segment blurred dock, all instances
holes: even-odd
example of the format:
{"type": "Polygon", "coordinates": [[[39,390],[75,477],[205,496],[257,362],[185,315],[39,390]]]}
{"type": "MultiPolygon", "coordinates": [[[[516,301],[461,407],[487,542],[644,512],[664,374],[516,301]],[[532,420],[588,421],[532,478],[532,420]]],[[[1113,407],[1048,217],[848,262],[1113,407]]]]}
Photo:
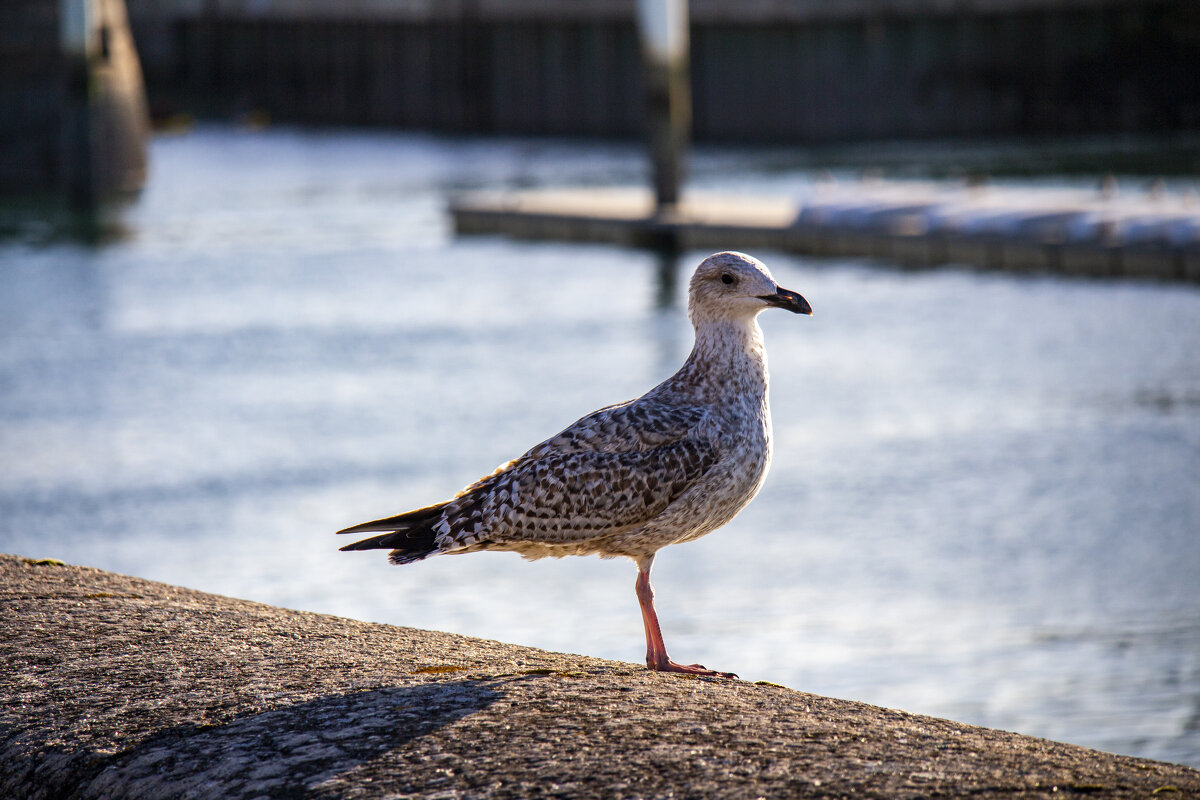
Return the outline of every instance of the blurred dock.
{"type": "Polygon", "coordinates": [[[629,188],[540,190],[468,194],[451,201],[451,211],[458,234],[499,234],[522,238],[599,242],[648,247],[667,242],[680,248],[756,250],[766,248],[834,258],[876,258],[913,267],[967,265],[981,269],[1101,277],[1143,278],[1200,283],[1200,198],[1156,192],[1132,194],[935,184],[936,183],[867,181],[819,186],[807,197],[753,197],[687,192],[676,206],[656,213],[652,191],[629,188]]]}
{"type": "MultiPolygon", "coordinates": [[[[692,133],[700,141],[813,143],[908,138],[1147,133],[1200,129],[1200,2],[1183,0],[693,0],[688,4],[692,133]]],[[[646,129],[645,80],[632,0],[127,0],[152,102],[162,116],[177,112],[229,118],[256,112],[278,122],[379,126],[489,134],[641,137],[646,129]]]]}

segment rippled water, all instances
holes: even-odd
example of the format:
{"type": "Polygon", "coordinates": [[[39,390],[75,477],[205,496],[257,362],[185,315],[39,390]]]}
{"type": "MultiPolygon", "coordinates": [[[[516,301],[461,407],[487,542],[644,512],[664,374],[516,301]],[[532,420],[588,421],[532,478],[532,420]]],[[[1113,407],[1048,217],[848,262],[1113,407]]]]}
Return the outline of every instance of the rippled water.
{"type": "MultiPolygon", "coordinates": [[[[414,136],[209,129],[153,143],[153,179],[116,240],[94,249],[47,240],[35,231],[0,248],[0,550],[69,561],[281,605],[639,662],[644,649],[630,562],[581,559],[527,563],[510,554],[481,554],[389,568],[382,553],[336,553],[336,528],[438,500],[594,408],[637,395],[675,370],[691,344],[681,304],[657,308],[656,264],[649,255],[608,247],[453,238],[443,209],[447,192],[470,187],[621,183],[642,179],[636,147],[445,139],[414,136]]],[[[736,521],[703,541],[662,551],[654,570],[659,607],[672,655],[799,688],[1200,767],[1200,293],[1193,287],[1019,277],[948,270],[917,272],[759,252],[783,285],[805,294],[817,315],[765,314],[778,452],[765,490],[736,521]]],[[[697,156],[697,184],[802,192],[812,175],[743,153],[711,152],[697,156]]]]}

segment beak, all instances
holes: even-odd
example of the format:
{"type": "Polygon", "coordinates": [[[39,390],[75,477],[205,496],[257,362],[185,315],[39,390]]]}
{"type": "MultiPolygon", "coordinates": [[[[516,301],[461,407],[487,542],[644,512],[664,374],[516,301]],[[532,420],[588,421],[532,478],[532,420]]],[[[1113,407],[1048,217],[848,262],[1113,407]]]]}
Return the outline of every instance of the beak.
{"type": "Polygon", "coordinates": [[[798,293],[779,287],[776,294],[759,297],[768,304],[785,309],[798,314],[812,315],[811,305],[798,293]]]}

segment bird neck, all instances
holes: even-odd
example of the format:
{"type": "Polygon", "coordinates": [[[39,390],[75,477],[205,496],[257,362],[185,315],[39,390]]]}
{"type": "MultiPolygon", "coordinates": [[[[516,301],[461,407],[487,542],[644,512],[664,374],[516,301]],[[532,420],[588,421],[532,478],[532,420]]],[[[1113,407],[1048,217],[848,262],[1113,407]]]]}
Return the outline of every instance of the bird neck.
{"type": "Polygon", "coordinates": [[[767,380],[766,354],[761,330],[754,317],[742,320],[730,319],[707,320],[695,326],[695,344],[683,369],[700,385],[719,395],[724,393],[755,394],[756,387],[761,387],[764,394],[767,380]]]}

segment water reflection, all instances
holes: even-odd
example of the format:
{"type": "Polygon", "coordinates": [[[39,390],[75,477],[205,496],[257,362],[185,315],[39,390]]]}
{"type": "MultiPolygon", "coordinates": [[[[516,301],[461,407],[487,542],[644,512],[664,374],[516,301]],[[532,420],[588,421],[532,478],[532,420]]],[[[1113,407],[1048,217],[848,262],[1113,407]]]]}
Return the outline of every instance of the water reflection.
{"type": "Polygon", "coordinates": [[[102,326],[107,303],[106,290],[101,275],[86,258],[75,257],[65,258],[45,250],[16,246],[10,251],[15,257],[0,261],[4,291],[0,293],[0,331],[5,336],[40,336],[48,334],[73,335],[90,335],[102,326]]]}
{"type": "Polygon", "coordinates": [[[121,242],[134,234],[125,221],[125,214],[131,203],[131,199],[115,200],[94,209],[80,210],[71,209],[54,199],[16,201],[10,198],[0,199],[0,242],[21,243],[32,246],[42,246],[55,243],[75,244],[96,247],[121,242]]]}
{"type": "Polygon", "coordinates": [[[654,250],[657,266],[657,273],[658,288],[656,306],[661,309],[671,308],[678,303],[679,298],[678,277],[682,267],[681,263],[682,255],[676,244],[672,243],[659,247],[654,250]]]}

